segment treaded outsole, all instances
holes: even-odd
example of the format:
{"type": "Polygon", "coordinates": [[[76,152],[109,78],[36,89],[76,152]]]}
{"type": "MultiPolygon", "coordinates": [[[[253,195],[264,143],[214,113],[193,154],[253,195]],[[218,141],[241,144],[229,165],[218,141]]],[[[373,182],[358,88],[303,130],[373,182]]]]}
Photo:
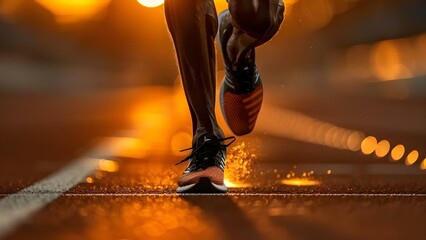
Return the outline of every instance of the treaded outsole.
{"type": "Polygon", "coordinates": [[[258,115],[261,109],[262,104],[263,100],[263,87],[261,83],[253,92],[245,94],[234,94],[225,90],[226,84],[227,83],[223,82],[220,91],[220,104],[223,116],[228,126],[232,131],[236,135],[240,136],[248,134],[252,132],[255,126],[258,115]]]}
{"type": "Polygon", "coordinates": [[[177,188],[176,192],[179,193],[225,193],[227,192],[227,188],[225,184],[221,185],[216,184],[210,181],[210,179],[208,178],[203,177],[196,183],[184,186],[181,186],[177,188]]]}

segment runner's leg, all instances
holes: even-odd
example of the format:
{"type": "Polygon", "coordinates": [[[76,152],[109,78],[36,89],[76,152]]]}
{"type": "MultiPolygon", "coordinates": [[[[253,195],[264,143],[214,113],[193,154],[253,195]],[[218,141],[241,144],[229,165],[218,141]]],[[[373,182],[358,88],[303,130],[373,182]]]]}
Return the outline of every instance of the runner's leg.
{"type": "Polygon", "coordinates": [[[170,32],[172,36],[176,51],[185,94],[191,111],[194,133],[195,135],[197,129],[211,134],[222,135],[216,119],[214,108],[215,104],[216,85],[215,72],[215,59],[214,40],[217,30],[217,18],[213,0],[165,0],[165,7],[166,18],[170,32]]]}

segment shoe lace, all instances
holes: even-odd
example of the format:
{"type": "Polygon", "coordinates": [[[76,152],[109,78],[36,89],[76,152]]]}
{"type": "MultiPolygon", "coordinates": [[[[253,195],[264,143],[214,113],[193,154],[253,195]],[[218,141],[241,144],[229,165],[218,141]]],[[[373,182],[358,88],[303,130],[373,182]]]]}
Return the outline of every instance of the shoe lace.
{"type": "Polygon", "coordinates": [[[202,162],[200,163],[199,159],[205,160],[204,159],[210,156],[215,155],[218,151],[222,150],[226,150],[226,148],[230,146],[236,139],[235,135],[230,137],[217,139],[212,139],[208,141],[204,141],[203,143],[196,147],[187,148],[187,149],[180,150],[180,152],[188,151],[189,150],[193,150],[191,154],[186,157],[186,158],[175,164],[176,165],[178,165],[191,159],[194,159],[196,164],[202,164],[202,162]],[[227,144],[223,144],[220,142],[224,142],[228,140],[232,140],[227,144]]]}

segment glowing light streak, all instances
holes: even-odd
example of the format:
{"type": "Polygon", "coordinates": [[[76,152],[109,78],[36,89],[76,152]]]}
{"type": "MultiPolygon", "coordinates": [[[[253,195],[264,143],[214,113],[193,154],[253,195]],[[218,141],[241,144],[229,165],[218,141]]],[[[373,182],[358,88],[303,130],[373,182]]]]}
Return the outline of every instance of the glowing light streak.
{"type": "Polygon", "coordinates": [[[285,179],[281,181],[282,184],[292,186],[315,186],[320,184],[321,183],[317,180],[304,178],[294,178],[290,179],[285,179]]]}

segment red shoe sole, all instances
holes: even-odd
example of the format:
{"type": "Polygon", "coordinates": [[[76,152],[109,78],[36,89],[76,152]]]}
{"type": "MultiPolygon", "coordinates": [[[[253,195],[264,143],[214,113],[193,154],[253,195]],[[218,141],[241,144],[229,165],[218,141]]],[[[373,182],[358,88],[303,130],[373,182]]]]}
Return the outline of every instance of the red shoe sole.
{"type": "Polygon", "coordinates": [[[225,193],[227,192],[227,188],[224,184],[220,185],[214,183],[208,178],[202,178],[196,183],[192,184],[178,187],[176,191],[178,193],[225,193]]]}
{"type": "Polygon", "coordinates": [[[227,123],[230,128],[234,134],[241,136],[249,133],[253,131],[258,115],[260,111],[263,100],[263,86],[259,85],[255,90],[249,93],[241,94],[235,94],[228,91],[222,94],[222,107],[224,116],[227,123]]]}
{"type": "Polygon", "coordinates": [[[213,166],[201,171],[193,172],[181,175],[178,182],[179,187],[175,190],[179,193],[189,193],[189,192],[193,193],[197,192],[201,193],[202,192],[206,193],[219,192],[225,192],[228,190],[224,184],[224,173],[219,167],[213,166]]]}

